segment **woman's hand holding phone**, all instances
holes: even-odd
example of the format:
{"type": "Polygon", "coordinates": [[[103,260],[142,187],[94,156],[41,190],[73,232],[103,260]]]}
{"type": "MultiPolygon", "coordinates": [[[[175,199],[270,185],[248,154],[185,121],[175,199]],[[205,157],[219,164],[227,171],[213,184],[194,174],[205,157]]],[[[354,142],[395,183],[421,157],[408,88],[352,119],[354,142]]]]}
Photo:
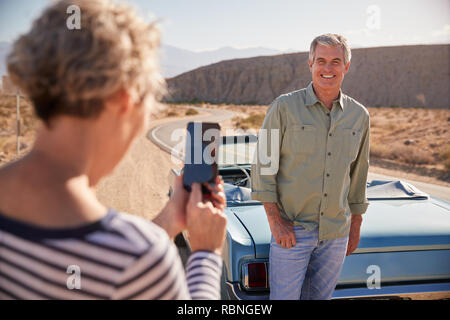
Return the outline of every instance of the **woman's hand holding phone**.
{"type": "Polygon", "coordinates": [[[226,225],[227,219],[223,212],[226,205],[225,196],[223,190],[223,181],[217,177],[215,186],[208,186],[211,192],[210,199],[204,199],[201,189],[201,185],[197,183],[192,184],[192,188],[186,208],[186,224],[189,235],[190,246],[192,251],[209,251],[221,254],[225,238],[226,230],[226,225]]]}
{"type": "Polygon", "coordinates": [[[171,197],[162,211],[153,221],[155,223],[164,229],[172,239],[183,230],[187,229],[189,234],[190,243],[192,251],[202,250],[214,252],[220,254],[222,249],[225,237],[226,217],[223,213],[226,203],[222,179],[217,176],[215,185],[203,184],[212,192],[206,195],[201,193],[201,185],[198,183],[193,184],[193,191],[189,193],[185,189],[183,185],[183,175],[175,177],[174,189],[171,197]]]}

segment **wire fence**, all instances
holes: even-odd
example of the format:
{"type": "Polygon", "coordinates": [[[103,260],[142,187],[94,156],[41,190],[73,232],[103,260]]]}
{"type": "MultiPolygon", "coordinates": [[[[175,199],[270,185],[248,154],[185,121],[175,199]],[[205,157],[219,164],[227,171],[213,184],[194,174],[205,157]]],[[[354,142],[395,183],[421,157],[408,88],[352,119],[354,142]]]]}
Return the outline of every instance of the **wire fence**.
{"type": "Polygon", "coordinates": [[[16,94],[6,94],[2,93],[1,96],[4,97],[15,97],[16,99],[16,123],[17,121],[16,130],[16,148],[17,156],[21,155],[20,154],[20,137],[21,133],[20,114],[20,100],[21,98],[25,98],[25,96],[21,95],[19,91],[18,90],[16,94]]]}

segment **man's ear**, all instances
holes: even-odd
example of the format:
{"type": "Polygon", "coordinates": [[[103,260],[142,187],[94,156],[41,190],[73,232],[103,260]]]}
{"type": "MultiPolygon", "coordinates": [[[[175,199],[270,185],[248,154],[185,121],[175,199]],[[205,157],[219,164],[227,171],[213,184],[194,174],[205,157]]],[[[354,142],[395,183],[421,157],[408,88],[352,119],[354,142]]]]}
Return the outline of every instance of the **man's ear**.
{"type": "Polygon", "coordinates": [[[312,69],[313,61],[309,59],[308,58],[308,63],[311,74],[312,73],[312,69]]]}
{"type": "Polygon", "coordinates": [[[126,114],[132,109],[132,102],[130,94],[124,89],[120,89],[110,97],[106,103],[105,106],[110,109],[109,111],[117,114],[121,116],[122,116],[126,114]]]}
{"type": "Polygon", "coordinates": [[[344,74],[347,74],[348,73],[351,62],[350,61],[345,65],[345,69],[344,74]]]}

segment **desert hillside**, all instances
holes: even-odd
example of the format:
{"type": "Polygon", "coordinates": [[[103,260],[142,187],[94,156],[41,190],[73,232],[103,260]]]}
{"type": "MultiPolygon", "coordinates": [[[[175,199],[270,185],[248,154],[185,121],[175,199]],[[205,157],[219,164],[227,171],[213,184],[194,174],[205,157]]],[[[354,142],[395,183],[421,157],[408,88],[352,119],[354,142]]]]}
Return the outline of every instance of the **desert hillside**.
{"type": "MultiPolygon", "coordinates": [[[[407,107],[450,108],[450,44],[444,45],[427,45],[352,49],[352,63],[343,85],[343,91],[368,107],[407,107]]],[[[216,103],[221,102],[239,104],[268,104],[279,95],[305,87],[312,80],[307,62],[308,52],[297,53],[223,61],[188,72],[168,80],[169,90],[171,94],[170,101],[197,102],[203,101],[216,103]]]]}

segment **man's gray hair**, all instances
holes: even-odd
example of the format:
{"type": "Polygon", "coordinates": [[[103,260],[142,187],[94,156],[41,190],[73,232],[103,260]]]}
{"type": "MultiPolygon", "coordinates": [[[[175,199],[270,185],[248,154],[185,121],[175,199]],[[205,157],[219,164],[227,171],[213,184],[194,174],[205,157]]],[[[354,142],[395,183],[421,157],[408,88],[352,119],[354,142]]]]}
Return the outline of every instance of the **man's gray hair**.
{"type": "Polygon", "coordinates": [[[327,33],[329,34],[324,34],[317,37],[313,40],[310,47],[309,56],[309,61],[314,61],[315,50],[318,43],[319,44],[330,46],[337,46],[337,45],[341,46],[344,52],[344,64],[347,64],[351,59],[351,51],[346,39],[343,35],[327,33]]]}

